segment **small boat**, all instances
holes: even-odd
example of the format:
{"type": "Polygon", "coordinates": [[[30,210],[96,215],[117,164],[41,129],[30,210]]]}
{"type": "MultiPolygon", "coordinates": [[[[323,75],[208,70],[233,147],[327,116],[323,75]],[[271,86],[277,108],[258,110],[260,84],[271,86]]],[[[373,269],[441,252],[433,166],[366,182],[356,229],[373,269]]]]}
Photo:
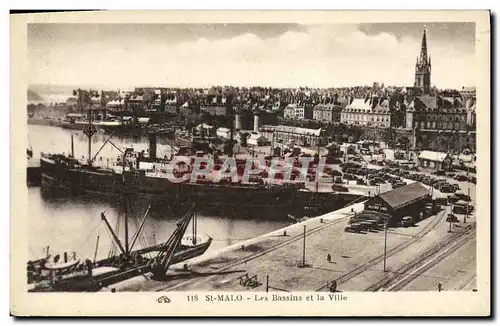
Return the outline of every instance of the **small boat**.
{"type": "Polygon", "coordinates": [[[304,216],[301,218],[296,217],[290,214],[288,214],[288,218],[292,220],[297,223],[303,222],[309,219],[309,217],[308,216],[304,216]]]}
{"type": "Polygon", "coordinates": [[[60,271],[68,269],[69,270],[75,267],[81,261],[79,257],[78,258],[75,251],[70,255],[65,251],[62,255],[58,254],[54,256],[49,256],[45,262],[44,267],[49,270],[56,270],[60,271]]]}

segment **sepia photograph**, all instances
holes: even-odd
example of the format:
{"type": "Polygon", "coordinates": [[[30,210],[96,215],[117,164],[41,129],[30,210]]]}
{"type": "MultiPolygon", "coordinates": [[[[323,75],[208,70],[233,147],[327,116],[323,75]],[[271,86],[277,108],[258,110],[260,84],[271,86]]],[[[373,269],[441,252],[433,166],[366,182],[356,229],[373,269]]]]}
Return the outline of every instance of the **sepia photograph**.
{"type": "MultiPolygon", "coordinates": [[[[20,254],[11,260],[12,295],[25,298],[19,313],[67,314],[62,305],[56,310],[41,307],[43,299],[71,293],[92,302],[98,295],[128,298],[149,294],[151,305],[178,305],[182,311],[193,311],[208,304],[204,309],[231,310],[227,304],[238,304],[236,314],[245,314],[245,305],[259,306],[250,314],[259,314],[265,304],[297,304],[341,307],[343,301],[359,310],[367,292],[376,292],[373,302],[388,295],[433,295],[430,308],[448,298],[470,296],[477,306],[462,311],[467,315],[488,314],[490,297],[489,198],[489,12],[387,12],[374,22],[369,12],[345,15],[341,12],[308,13],[250,12],[228,16],[216,11],[169,14],[120,12],[11,15],[12,49],[25,58],[16,60],[23,74],[12,76],[13,103],[12,139],[19,141],[10,159],[18,172],[12,180],[12,241],[20,254]],[[36,309],[28,310],[28,301],[37,299],[36,309]]],[[[277,305],[273,314],[294,315],[294,305],[282,310],[277,305]]],[[[436,306],[434,313],[454,313],[454,307],[436,306]]],[[[390,313],[404,314],[404,308],[385,307],[390,313]]],[[[395,305],[406,305],[400,298],[390,296],[395,305]]],[[[316,315],[333,314],[326,307],[316,315]]],[[[367,308],[363,314],[376,314],[367,308]]]]}

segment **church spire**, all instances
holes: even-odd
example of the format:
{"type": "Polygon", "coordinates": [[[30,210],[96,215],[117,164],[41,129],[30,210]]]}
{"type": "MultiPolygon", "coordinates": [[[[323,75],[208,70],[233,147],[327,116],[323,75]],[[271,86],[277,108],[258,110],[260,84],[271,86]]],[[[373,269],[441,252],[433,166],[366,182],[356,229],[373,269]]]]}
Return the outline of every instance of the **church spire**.
{"type": "Polygon", "coordinates": [[[425,25],[422,38],[420,55],[417,57],[417,61],[415,69],[415,81],[414,86],[420,88],[424,94],[429,94],[430,90],[431,65],[430,58],[427,51],[427,37],[426,33],[427,31],[425,25]]]}
{"type": "Polygon", "coordinates": [[[427,44],[426,31],[426,26],[424,26],[423,36],[422,38],[420,55],[419,59],[419,63],[422,65],[424,65],[428,64],[427,44]]]}

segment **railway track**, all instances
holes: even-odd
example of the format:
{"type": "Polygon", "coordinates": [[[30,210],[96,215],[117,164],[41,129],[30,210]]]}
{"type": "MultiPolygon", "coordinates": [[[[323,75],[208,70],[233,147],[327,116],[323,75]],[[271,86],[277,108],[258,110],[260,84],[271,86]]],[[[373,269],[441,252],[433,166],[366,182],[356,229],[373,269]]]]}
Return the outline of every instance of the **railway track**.
{"type": "Polygon", "coordinates": [[[366,289],[366,291],[377,291],[385,288],[389,291],[399,291],[409,284],[414,280],[452,253],[457,250],[470,240],[475,237],[475,227],[467,230],[467,231],[449,239],[433,247],[428,251],[420,256],[416,259],[402,267],[386,278],[366,289]],[[439,253],[445,249],[448,249],[446,251],[439,253]],[[413,269],[414,273],[410,273],[413,269]]]}
{"type": "MultiPolygon", "coordinates": [[[[441,214],[435,217],[435,220],[430,223],[424,228],[416,234],[409,240],[400,244],[386,252],[386,257],[389,257],[395,254],[400,252],[419,240],[435,228],[443,219],[445,214],[444,210],[441,214]]],[[[366,263],[357,267],[350,271],[342,275],[336,279],[338,285],[342,284],[364,272],[370,268],[374,266],[383,261],[384,255],[382,254],[370,260],[366,263]]],[[[323,284],[320,288],[316,289],[316,291],[320,291],[327,288],[327,284],[323,284]]]]}

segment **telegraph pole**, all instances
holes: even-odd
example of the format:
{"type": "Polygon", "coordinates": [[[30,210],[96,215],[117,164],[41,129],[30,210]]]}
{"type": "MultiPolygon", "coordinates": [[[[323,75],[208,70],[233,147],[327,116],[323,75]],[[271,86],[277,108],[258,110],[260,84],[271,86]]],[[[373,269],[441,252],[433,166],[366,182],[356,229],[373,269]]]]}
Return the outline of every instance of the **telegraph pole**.
{"type": "Polygon", "coordinates": [[[467,223],[468,216],[469,212],[469,208],[470,188],[469,171],[471,162],[468,162],[467,171],[467,193],[468,197],[467,198],[466,209],[466,213],[464,216],[464,223],[467,223]]]}

